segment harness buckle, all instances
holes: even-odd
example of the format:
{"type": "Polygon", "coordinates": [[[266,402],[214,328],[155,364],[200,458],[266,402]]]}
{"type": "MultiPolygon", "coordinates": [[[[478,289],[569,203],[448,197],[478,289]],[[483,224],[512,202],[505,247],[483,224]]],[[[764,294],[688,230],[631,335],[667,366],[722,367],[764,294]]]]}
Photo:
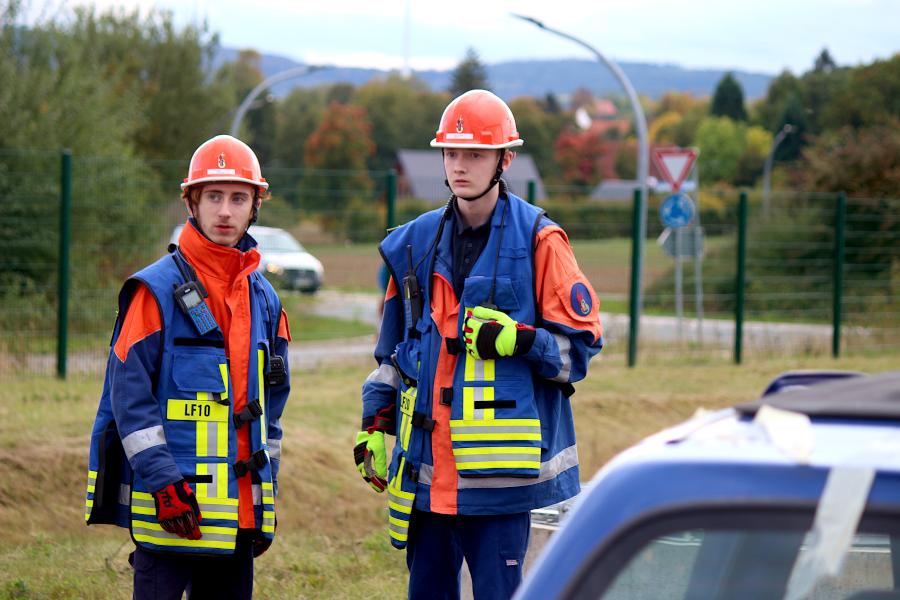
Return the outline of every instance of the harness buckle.
{"type": "Polygon", "coordinates": [[[233,420],[235,429],[239,429],[247,422],[249,422],[262,415],[263,413],[262,407],[258,399],[247,404],[245,408],[239,413],[233,414],[233,420]]]}
{"type": "Polygon", "coordinates": [[[233,469],[237,478],[241,478],[249,472],[252,471],[257,471],[264,467],[268,462],[265,451],[261,449],[255,452],[245,461],[239,461],[233,464],[233,469]]]}
{"type": "Polygon", "coordinates": [[[413,412],[411,422],[414,427],[422,428],[430,432],[434,430],[436,423],[436,421],[426,416],[425,413],[419,412],[413,412]]]}

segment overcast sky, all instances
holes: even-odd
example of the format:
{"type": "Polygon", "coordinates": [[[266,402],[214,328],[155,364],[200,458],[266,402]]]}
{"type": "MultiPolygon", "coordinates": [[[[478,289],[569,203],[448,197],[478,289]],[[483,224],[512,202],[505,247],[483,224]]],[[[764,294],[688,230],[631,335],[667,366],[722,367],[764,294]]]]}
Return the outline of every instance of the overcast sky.
{"type": "Polygon", "coordinates": [[[448,2],[400,0],[93,0],[70,0],[68,4],[92,4],[103,8],[115,5],[146,9],[153,6],[171,10],[179,24],[205,22],[220,34],[223,45],[283,55],[302,62],[402,69],[407,51],[412,69],[452,68],[472,46],[486,64],[515,59],[590,58],[586,50],[509,16],[511,11],[541,19],[549,26],[579,37],[613,60],[676,64],[692,68],[727,68],[775,74],[787,68],[798,74],[808,69],[821,49],[827,47],[838,64],[855,65],[889,57],[900,50],[900,0],[455,0],[448,2]]]}

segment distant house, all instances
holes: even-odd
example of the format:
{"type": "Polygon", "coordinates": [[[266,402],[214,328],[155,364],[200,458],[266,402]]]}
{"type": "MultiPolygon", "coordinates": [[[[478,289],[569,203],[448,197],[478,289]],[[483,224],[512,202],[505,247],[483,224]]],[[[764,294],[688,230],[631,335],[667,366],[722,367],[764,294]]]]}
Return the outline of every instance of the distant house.
{"type": "MultiPolygon", "coordinates": [[[[446,201],[450,193],[444,183],[445,177],[440,150],[420,150],[400,149],[398,153],[398,196],[438,202],[446,201]]],[[[546,199],[546,193],[539,173],[531,156],[524,154],[517,154],[509,169],[504,173],[503,178],[514,194],[527,199],[529,181],[535,181],[537,201],[546,199]]]]}

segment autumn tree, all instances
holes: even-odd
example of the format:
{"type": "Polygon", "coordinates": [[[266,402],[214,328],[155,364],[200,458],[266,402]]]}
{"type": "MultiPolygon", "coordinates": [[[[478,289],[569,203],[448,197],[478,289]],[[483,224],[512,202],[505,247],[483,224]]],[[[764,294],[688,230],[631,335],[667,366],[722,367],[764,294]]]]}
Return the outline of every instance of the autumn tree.
{"type": "Polygon", "coordinates": [[[351,199],[366,197],[372,192],[372,182],[368,174],[366,162],[376,149],[371,137],[371,126],[364,108],[332,101],[328,106],[318,127],[307,139],[304,149],[304,162],[308,168],[317,170],[305,177],[302,184],[302,202],[311,208],[322,211],[329,211],[333,218],[339,219],[351,199]]]}
{"type": "Polygon", "coordinates": [[[600,157],[608,151],[608,143],[599,132],[593,130],[583,131],[573,131],[569,130],[561,133],[554,142],[555,159],[562,171],[563,180],[568,184],[579,187],[583,192],[587,192],[601,180],[600,157]]]}

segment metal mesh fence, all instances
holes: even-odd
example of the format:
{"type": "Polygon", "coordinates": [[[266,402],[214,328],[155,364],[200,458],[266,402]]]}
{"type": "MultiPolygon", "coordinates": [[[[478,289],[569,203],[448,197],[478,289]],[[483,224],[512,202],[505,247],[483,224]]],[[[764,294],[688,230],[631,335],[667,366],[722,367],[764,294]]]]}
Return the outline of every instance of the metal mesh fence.
{"type": "MultiPolygon", "coordinates": [[[[843,228],[842,263],[837,263],[837,194],[779,193],[764,206],[761,196],[749,194],[745,308],[745,356],[827,352],[831,350],[835,309],[841,310],[842,352],[897,351],[900,343],[900,199],[847,198],[843,228]],[[839,296],[834,295],[837,269],[843,277],[839,296]]],[[[73,157],[71,182],[72,193],[67,361],[69,372],[99,372],[103,368],[116,309],[116,295],[125,277],[164,254],[174,227],[186,219],[178,187],[184,172],[184,161],[149,161],[131,157],[73,157]]],[[[59,298],[61,161],[59,152],[0,150],[0,374],[14,372],[55,373],[59,298]]],[[[736,278],[737,193],[700,193],[695,222],[702,230],[702,260],[695,262],[691,248],[697,234],[687,227],[676,245],[657,217],[662,195],[649,199],[645,250],[643,312],[640,331],[641,354],[729,355],[733,343],[736,278]],[[681,250],[680,293],[674,253],[681,250]]],[[[287,229],[325,265],[325,294],[319,294],[319,303],[334,303],[333,295],[361,297],[359,310],[375,311],[379,293],[377,242],[383,237],[388,216],[389,174],[385,172],[266,168],[273,195],[260,213],[260,224],[287,229]]],[[[609,353],[624,352],[627,345],[632,217],[632,201],[590,200],[579,189],[547,186],[539,204],[567,231],[581,267],[599,293],[609,353]]],[[[402,177],[393,222],[402,223],[442,203],[447,194],[442,181],[435,181],[433,199],[410,198],[402,177]]],[[[528,188],[512,190],[526,198],[528,188]]]]}

